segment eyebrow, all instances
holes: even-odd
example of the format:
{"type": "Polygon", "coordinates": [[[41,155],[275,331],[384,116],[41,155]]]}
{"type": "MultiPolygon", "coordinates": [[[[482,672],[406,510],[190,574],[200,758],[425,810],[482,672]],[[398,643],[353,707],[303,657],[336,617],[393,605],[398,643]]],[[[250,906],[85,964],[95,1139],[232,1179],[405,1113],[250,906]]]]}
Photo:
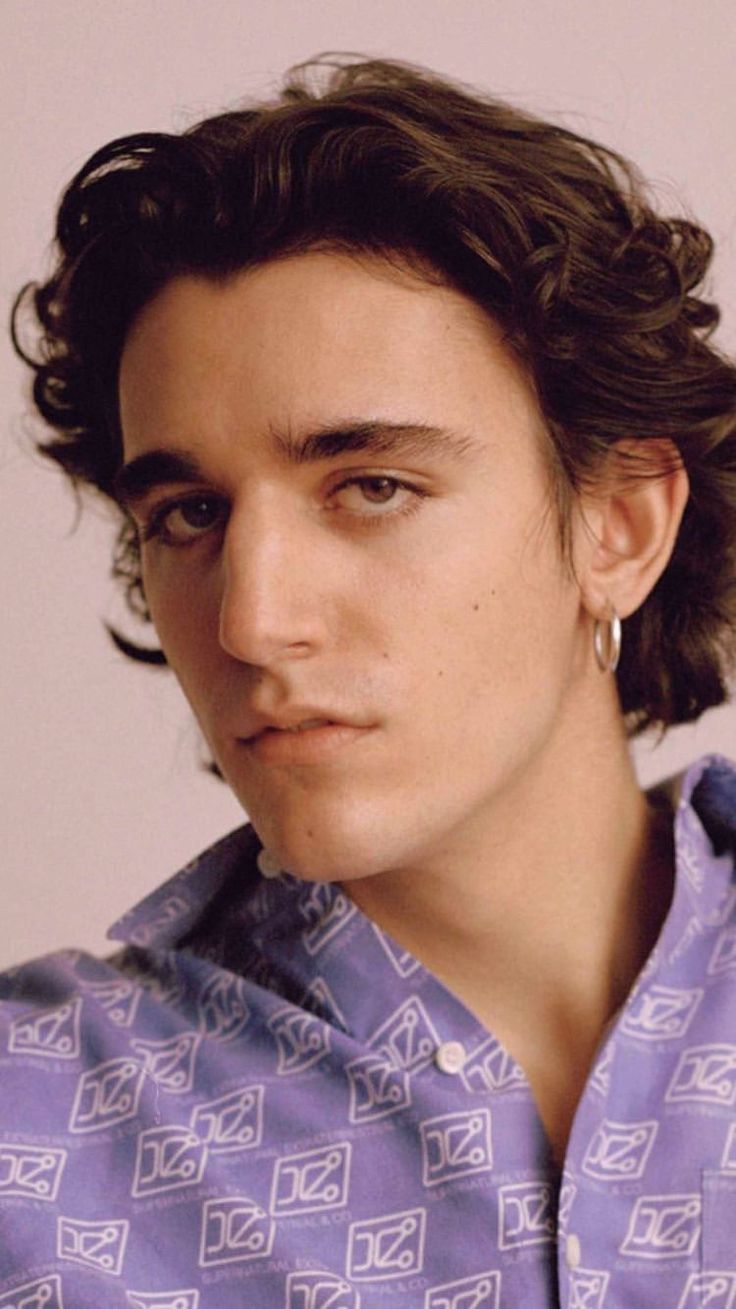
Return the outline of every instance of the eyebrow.
{"type": "MultiPolygon", "coordinates": [[[[335,459],[347,453],[391,454],[406,457],[454,457],[463,461],[481,453],[483,446],[478,440],[451,430],[419,423],[394,423],[383,421],[351,421],[319,428],[300,437],[288,432],[270,431],[270,446],[278,461],[288,466],[297,466],[335,459]]],[[[129,509],[158,487],[172,482],[193,483],[208,479],[194,454],[160,447],[137,456],[122,466],[113,480],[112,494],[120,506],[129,509]]]]}

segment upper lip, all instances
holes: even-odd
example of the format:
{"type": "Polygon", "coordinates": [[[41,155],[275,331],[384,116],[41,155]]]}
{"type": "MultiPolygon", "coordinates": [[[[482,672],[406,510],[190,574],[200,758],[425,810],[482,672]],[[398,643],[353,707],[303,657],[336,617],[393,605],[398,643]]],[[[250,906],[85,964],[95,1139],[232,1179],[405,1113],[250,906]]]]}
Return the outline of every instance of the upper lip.
{"type": "Polygon", "coordinates": [[[335,724],[359,727],[364,725],[356,722],[333,710],[307,705],[292,705],[283,708],[280,712],[267,715],[263,713],[254,713],[243,739],[250,740],[269,728],[284,730],[297,727],[303,722],[315,719],[320,719],[335,724]]]}

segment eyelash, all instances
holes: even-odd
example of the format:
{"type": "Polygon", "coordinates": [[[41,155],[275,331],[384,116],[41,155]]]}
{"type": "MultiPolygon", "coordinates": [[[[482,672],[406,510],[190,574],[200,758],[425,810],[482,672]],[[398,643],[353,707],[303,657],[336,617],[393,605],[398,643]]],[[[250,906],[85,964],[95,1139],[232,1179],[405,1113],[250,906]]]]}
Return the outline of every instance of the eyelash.
{"type": "MultiPolygon", "coordinates": [[[[368,530],[378,526],[387,519],[393,521],[398,518],[410,515],[418,510],[421,501],[430,494],[416,485],[394,477],[377,474],[352,477],[343,481],[336,486],[330,494],[334,495],[350,486],[374,483],[390,483],[394,488],[408,490],[411,494],[409,500],[400,507],[385,513],[357,513],[350,515],[368,530]]],[[[142,539],[146,542],[156,539],[169,548],[184,548],[194,545],[213,528],[205,528],[201,533],[183,541],[176,541],[168,532],[165,524],[168,517],[177,510],[188,505],[214,502],[218,497],[202,493],[176,498],[163,503],[152,511],[145,520],[142,527],[142,539]]]]}

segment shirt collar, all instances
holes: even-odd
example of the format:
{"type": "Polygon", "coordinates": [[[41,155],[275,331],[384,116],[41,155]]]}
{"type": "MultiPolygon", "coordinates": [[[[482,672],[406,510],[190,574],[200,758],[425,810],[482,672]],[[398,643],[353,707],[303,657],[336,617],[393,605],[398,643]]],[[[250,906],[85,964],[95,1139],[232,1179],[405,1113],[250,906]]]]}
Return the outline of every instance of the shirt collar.
{"type": "MultiPolygon", "coordinates": [[[[290,919],[304,931],[343,913],[363,914],[346,898],[337,884],[306,882],[286,872],[269,885],[274,890],[277,883],[286,894],[267,895],[257,861],[262,845],[250,823],[246,823],[217,841],[116,921],[107,932],[107,938],[145,948],[170,949],[185,942],[193,944],[223,913],[228,927],[239,919],[252,929],[268,919],[269,939],[277,932],[282,941],[290,919]],[[220,903],[225,896],[227,909],[220,903]]],[[[722,918],[727,899],[736,895],[733,884],[734,856],[736,852],[736,763],[719,754],[712,752],[652,788],[651,795],[667,802],[674,812],[677,865],[676,898],[687,894],[694,914],[706,924],[722,918]]]]}
{"type": "Polygon", "coordinates": [[[736,849],[736,764],[719,754],[709,754],[691,766],[678,778],[673,779],[672,797],[675,802],[676,902],[687,899],[694,920],[704,926],[724,922],[734,906],[736,895],[734,872],[736,849]]]}
{"type": "Polygon", "coordinates": [[[106,935],[110,940],[121,941],[144,948],[167,949],[173,947],[197,925],[209,905],[214,902],[239,865],[247,869],[262,846],[249,822],[237,828],[200,853],[164,883],[130,909],[109,928],[106,935]]]}

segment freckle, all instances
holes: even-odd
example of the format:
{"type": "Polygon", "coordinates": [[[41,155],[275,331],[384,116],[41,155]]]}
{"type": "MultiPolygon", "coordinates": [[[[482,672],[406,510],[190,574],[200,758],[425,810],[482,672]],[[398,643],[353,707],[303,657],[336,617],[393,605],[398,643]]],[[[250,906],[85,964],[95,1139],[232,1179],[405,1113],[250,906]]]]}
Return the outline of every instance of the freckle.
{"type": "Polygon", "coordinates": [[[474,604],[473,606],[473,610],[476,611],[480,610],[479,609],[479,605],[478,604],[474,604]]]}

